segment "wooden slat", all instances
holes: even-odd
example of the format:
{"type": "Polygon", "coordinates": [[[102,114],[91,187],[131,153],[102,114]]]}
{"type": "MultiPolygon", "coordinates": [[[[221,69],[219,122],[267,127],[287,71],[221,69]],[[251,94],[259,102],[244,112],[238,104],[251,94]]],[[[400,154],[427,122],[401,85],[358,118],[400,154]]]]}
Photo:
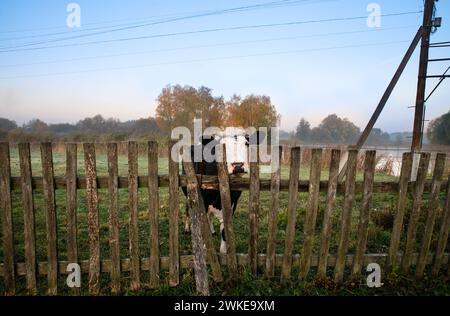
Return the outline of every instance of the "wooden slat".
{"type": "Polygon", "coordinates": [[[237,276],[237,267],[236,248],[233,221],[233,213],[231,203],[229,183],[229,179],[226,162],[226,148],[223,143],[221,146],[216,148],[216,152],[218,172],[219,184],[224,226],[225,239],[227,244],[227,264],[230,277],[232,278],[237,276]]]}
{"type": "Polygon", "coordinates": [[[398,254],[401,236],[403,231],[403,225],[406,206],[408,194],[408,183],[411,175],[412,165],[412,160],[413,154],[409,152],[403,154],[401,172],[399,182],[399,189],[398,196],[397,209],[393,225],[392,231],[389,251],[389,255],[387,261],[387,265],[388,269],[392,269],[394,267],[398,265],[398,254]]]}
{"type": "Polygon", "coordinates": [[[366,250],[367,241],[368,237],[368,230],[370,217],[370,213],[372,209],[372,195],[376,161],[375,160],[376,155],[376,151],[366,151],[365,155],[364,168],[364,187],[362,207],[360,213],[359,225],[358,232],[358,238],[352,270],[352,277],[359,277],[361,273],[364,258],[364,254],[366,250]]]}
{"type": "Polygon", "coordinates": [[[294,245],[296,220],[298,200],[298,187],[300,164],[300,154],[301,152],[300,147],[291,148],[290,160],[291,158],[289,179],[290,185],[288,204],[287,216],[286,233],[284,253],[282,270],[281,281],[285,281],[290,280],[291,276],[292,262],[292,254],[294,245]]]}
{"type": "Polygon", "coordinates": [[[3,263],[3,272],[5,291],[5,295],[10,296],[15,295],[16,290],[15,285],[14,252],[14,240],[13,231],[12,208],[10,181],[11,174],[10,163],[10,158],[9,143],[2,142],[0,146],[0,215],[2,226],[3,263]]]}
{"type": "Polygon", "coordinates": [[[324,213],[323,223],[321,235],[321,241],[319,258],[318,269],[318,277],[324,279],[326,276],[326,272],[330,242],[332,230],[332,214],[334,209],[336,194],[338,183],[339,168],[340,156],[340,150],[332,149],[331,156],[329,174],[328,188],[327,192],[326,205],[324,213]]]}
{"type": "Polygon", "coordinates": [[[171,156],[172,148],[177,144],[172,140],[169,149],[169,219],[169,255],[170,259],[169,272],[169,286],[177,286],[179,283],[179,243],[179,165],[178,161],[174,161],[171,156]]]}
{"type": "Polygon", "coordinates": [[[48,282],[48,289],[47,293],[50,295],[57,295],[58,258],[57,251],[57,220],[53,177],[54,177],[53,163],[52,146],[48,141],[47,143],[41,143],[40,147],[41,151],[42,170],[43,178],[44,200],[46,211],[46,224],[47,246],[48,268],[48,272],[47,276],[48,282]]]}
{"type": "Polygon", "coordinates": [[[405,251],[402,260],[401,266],[401,270],[404,274],[408,273],[411,265],[411,255],[413,252],[416,245],[416,238],[417,224],[419,219],[422,203],[422,197],[424,189],[424,185],[425,179],[427,175],[430,157],[430,153],[422,153],[420,158],[419,167],[417,175],[413,197],[413,208],[410,214],[407,233],[405,251]]]}
{"type": "MultiPolygon", "coordinates": [[[[376,263],[383,265],[386,261],[388,254],[384,253],[379,253],[375,254],[364,254],[364,265],[371,263],[376,263]]],[[[180,255],[180,268],[185,269],[190,269],[194,268],[194,255],[180,255]]],[[[249,258],[248,254],[240,253],[236,253],[238,266],[243,267],[248,266],[249,258]]],[[[111,269],[111,262],[108,258],[101,260],[101,273],[110,273],[111,269]]],[[[16,276],[26,276],[25,263],[19,262],[15,264],[16,272],[16,276]]],[[[121,261],[121,271],[126,272],[130,271],[130,258],[123,258],[121,261]]],[[[40,261],[38,265],[38,270],[39,275],[46,275],[47,271],[47,262],[40,261]]],[[[69,263],[68,261],[59,261],[59,274],[67,276],[66,268],[69,263]]],[[[160,265],[162,270],[167,270],[169,266],[169,257],[165,256],[160,258],[160,265]]],[[[88,273],[89,269],[89,260],[80,260],[81,273],[88,273]]],[[[264,267],[267,255],[261,252],[258,256],[258,267],[264,267]]],[[[354,255],[347,253],[345,260],[346,267],[351,267],[353,264],[354,255]]],[[[292,264],[293,268],[298,268],[300,263],[300,254],[294,254],[292,264]]],[[[141,267],[142,271],[149,271],[149,258],[142,258],[142,263],[141,267]]],[[[278,269],[282,266],[283,254],[276,254],[275,264],[278,269]]],[[[328,257],[328,267],[333,267],[337,259],[333,254],[328,257]]],[[[311,259],[311,267],[317,267],[318,261],[318,255],[313,255],[311,259]]],[[[222,266],[226,266],[226,254],[221,254],[219,260],[222,266]]],[[[417,261],[419,254],[413,252],[412,257],[412,263],[417,261]]],[[[449,260],[450,254],[445,253],[443,259],[445,265],[449,260]]],[[[430,254],[427,259],[428,264],[433,262],[433,254],[430,254]]],[[[3,264],[0,264],[0,278],[3,274],[3,264]]]]}
{"type": "Polygon", "coordinates": [[[140,270],[139,247],[139,238],[138,215],[138,187],[137,183],[138,169],[138,146],[136,142],[130,141],[128,144],[128,197],[129,219],[129,250],[132,268],[130,273],[131,281],[130,287],[132,291],[136,291],[140,289],[140,270]]]}
{"type": "Polygon", "coordinates": [[[36,248],[35,225],[34,205],[33,200],[33,194],[31,182],[32,176],[30,154],[30,147],[29,143],[19,143],[19,153],[22,188],[22,198],[24,213],[24,228],[25,250],[26,280],[27,288],[29,295],[37,295],[36,274],[36,248]]]}
{"type": "Polygon", "coordinates": [[[160,266],[159,259],[160,255],[159,244],[159,201],[158,178],[158,143],[154,141],[150,141],[148,144],[148,180],[149,212],[150,240],[150,282],[149,284],[150,288],[156,288],[159,286],[160,270],[160,266]]]}
{"type": "MultiPolygon", "coordinates": [[[[447,246],[448,239],[450,228],[450,180],[447,186],[447,192],[445,205],[444,209],[442,213],[442,217],[438,241],[436,249],[435,259],[432,270],[432,274],[435,276],[438,275],[444,260],[444,253],[447,246]]],[[[450,179],[450,173],[449,175],[449,181],[450,179]]],[[[450,264],[449,267],[450,269],[450,264]]]]}
{"type": "Polygon", "coordinates": [[[100,291],[100,254],[99,231],[98,195],[97,189],[96,170],[96,166],[95,145],[92,143],[83,143],[85,165],[86,187],[86,193],[88,213],[88,224],[89,246],[89,252],[90,256],[89,263],[89,281],[88,279],[89,293],[92,295],[98,295],[100,291]]]}
{"type": "Polygon", "coordinates": [[[440,155],[439,152],[436,156],[434,171],[433,176],[433,184],[430,198],[428,211],[426,223],[424,233],[422,239],[422,243],[417,266],[416,267],[416,277],[421,278],[425,269],[425,268],[434,230],[435,220],[440,208],[440,202],[439,198],[440,190],[441,185],[446,161],[446,155],[441,153],[440,155]]]}
{"type": "Polygon", "coordinates": [[[189,207],[192,224],[191,235],[194,260],[194,268],[197,292],[202,295],[207,296],[209,295],[209,289],[208,274],[204,251],[204,235],[202,232],[205,221],[201,218],[205,216],[205,208],[199,188],[193,165],[189,158],[187,159],[189,154],[185,152],[185,156],[183,160],[183,165],[188,179],[187,188],[187,195],[188,193],[187,202],[189,207]]]}
{"type": "Polygon", "coordinates": [[[249,145],[250,167],[250,176],[249,199],[249,223],[250,227],[249,246],[249,263],[251,271],[255,276],[257,272],[257,255],[258,233],[259,211],[260,207],[259,200],[260,196],[259,169],[259,162],[258,147],[255,145],[249,145]]]}
{"type": "MultiPolygon", "coordinates": [[[[373,193],[398,193],[399,187],[399,183],[395,181],[378,181],[374,183],[373,193]]],[[[250,180],[248,177],[230,176],[230,189],[244,191],[249,190],[250,184],[250,180]]],[[[202,189],[210,189],[219,190],[219,182],[217,176],[208,176],[204,175],[201,180],[202,189]]],[[[54,180],[56,189],[66,190],[66,177],[56,176],[54,180]]],[[[11,190],[21,192],[21,178],[13,176],[11,179],[11,190]]],[[[97,189],[108,189],[108,176],[101,176],[97,178],[97,189]]],[[[33,190],[42,191],[42,177],[32,177],[32,184],[33,190]]],[[[260,179],[260,191],[270,191],[271,185],[271,179],[260,179]]],[[[169,187],[169,175],[159,175],[158,178],[159,187],[169,187]]],[[[139,188],[148,188],[148,176],[138,176],[138,184],[139,188]]],[[[309,180],[299,181],[299,192],[308,192],[309,186],[309,180]]],[[[280,191],[287,192],[289,189],[289,179],[280,179],[280,191]]],[[[86,180],[84,176],[79,176],[77,179],[77,189],[86,189],[86,180]]],[[[128,178],[120,176],[118,180],[119,188],[128,188],[128,178]]],[[[363,189],[363,181],[357,181],[355,187],[355,193],[362,193],[363,189]]],[[[320,192],[326,192],[328,187],[328,181],[320,181],[320,192]]],[[[337,192],[342,195],[345,191],[345,183],[339,183],[337,187],[337,192]]],[[[186,179],[184,175],[179,175],[179,185],[185,187],[186,185],[186,179]]],[[[424,189],[427,191],[431,190],[432,183],[429,179],[425,183],[424,189]]],[[[413,184],[411,181],[408,185],[408,189],[412,189],[413,184]]],[[[440,191],[445,194],[445,185],[440,191]]]]}
{"type": "Polygon", "coordinates": [[[111,263],[111,293],[118,293],[121,287],[120,280],[121,276],[120,257],[119,223],[118,191],[118,162],[117,143],[109,143],[107,147],[108,167],[109,184],[108,193],[109,205],[108,203],[109,215],[109,243],[111,263]]]}
{"type": "Polygon", "coordinates": [[[309,272],[311,263],[310,263],[313,247],[315,235],[316,222],[319,204],[319,191],[321,171],[321,165],[322,149],[313,149],[310,168],[310,184],[308,200],[308,206],[306,212],[304,226],[304,238],[300,261],[300,265],[299,280],[305,280],[309,272]]]}
{"type": "Polygon", "coordinates": [[[278,217],[279,203],[279,198],[280,184],[281,172],[282,146],[278,146],[278,161],[276,156],[274,156],[274,146],[271,153],[272,154],[271,165],[271,186],[270,191],[271,201],[268,218],[268,233],[267,246],[266,269],[266,275],[269,277],[273,277],[275,274],[276,242],[276,238],[278,225],[277,221],[278,217]]]}
{"type": "MultiPolygon", "coordinates": [[[[66,216],[67,238],[67,258],[70,263],[74,263],[78,262],[77,239],[77,216],[76,212],[77,208],[77,146],[74,142],[66,145],[66,216]]],[[[80,288],[73,288],[70,292],[74,295],[80,295],[80,288]]]]}
{"type": "Polygon", "coordinates": [[[334,278],[335,282],[342,282],[344,273],[345,263],[345,259],[348,248],[348,243],[351,225],[351,219],[355,190],[355,184],[357,161],[358,151],[354,150],[349,150],[348,154],[347,169],[345,183],[345,190],[344,203],[341,221],[341,228],[338,247],[337,258],[334,273],[334,278]]]}

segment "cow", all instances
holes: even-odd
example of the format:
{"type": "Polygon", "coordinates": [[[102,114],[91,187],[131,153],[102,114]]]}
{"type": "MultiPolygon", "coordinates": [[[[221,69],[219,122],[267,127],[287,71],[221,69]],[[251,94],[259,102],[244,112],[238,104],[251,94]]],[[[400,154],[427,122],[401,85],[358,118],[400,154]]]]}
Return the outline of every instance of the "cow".
{"type": "MultiPolygon", "coordinates": [[[[250,139],[254,139],[248,135],[244,129],[238,128],[227,128],[225,132],[219,135],[203,135],[199,143],[190,147],[190,156],[194,166],[195,173],[199,175],[218,176],[218,169],[215,157],[215,146],[219,144],[225,144],[226,152],[226,161],[228,174],[238,176],[242,176],[249,171],[249,160],[248,158],[250,139]],[[207,161],[203,156],[203,150],[208,144],[214,161],[207,161]],[[201,161],[194,159],[196,149],[202,153],[201,161]]],[[[213,224],[213,217],[216,217],[220,223],[221,238],[220,253],[226,253],[226,243],[223,220],[221,200],[219,190],[209,189],[201,189],[201,192],[212,235],[216,233],[213,224]]],[[[242,192],[237,190],[230,190],[230,194],[232,213],[234,214],[237,204],[242,192]]],[[[190,233],[190,225],[188,206],[186,202],[185,232],[190,233]]],[[[187,198],[187,187],[182,187],[183,192],[187,198]]],[[[259,132],[257,132],[256,139],[259,140],[259,132]]],[[[184,167],[181,172],[185,174],[184,167]]]]}

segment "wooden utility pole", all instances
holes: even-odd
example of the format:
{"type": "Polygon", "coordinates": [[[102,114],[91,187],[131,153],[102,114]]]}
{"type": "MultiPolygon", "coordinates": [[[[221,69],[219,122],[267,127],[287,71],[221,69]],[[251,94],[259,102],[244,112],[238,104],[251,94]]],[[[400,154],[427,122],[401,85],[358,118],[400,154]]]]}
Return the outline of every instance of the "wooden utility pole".
{"type": "Polygon", "coordinates": [[[424,14],[422,28],[423,29],[421,43],[420,57],[418,78],[414,120],[413,131],[413,136],[411,145],[411,149],[413,152],[420,151],[422,143],[422,139],[424,116],[425,95],[427,70],[428,66],[430,36],[432,28],[434,5],[435,0],[425,0],[424,14]]]}

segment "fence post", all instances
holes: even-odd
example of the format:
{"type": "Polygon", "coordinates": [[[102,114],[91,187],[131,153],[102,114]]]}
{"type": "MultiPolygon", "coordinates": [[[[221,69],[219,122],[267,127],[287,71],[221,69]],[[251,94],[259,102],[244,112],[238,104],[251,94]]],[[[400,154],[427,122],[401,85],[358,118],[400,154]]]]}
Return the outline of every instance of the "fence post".
{"type": "Polygon", "coordinates": [[[159,238],[159,198],[158,175],[158,144],[155,140],[148,142],[148,192],[149,200],[148,198],[149,215],[150,237],[150,288],[155,288],[159,286],[160,263],[159,238]]]}
{"type": "Polygon", "coordinates": [[[334,278],[335,282],[342,282],[346,260],[346,255],[348,248],[348,242],[351,225],[351,219],[354,197],[356,173],[358,150],[349,150],[348,153],[347,167],[345,181],[345,191],[344,204],[341,221],[341,229],[334,273],[334,278]]]}
{"type": "Polygon", "coordinates": [[[258,219],[260,206],[259,202],[260,188],[259,162],[258,147],[257,145],[252,144],[249,146],[250,166],[250,176],[249,199],[249,223],[250,227],[249,248],[249,266],[254,276],[257,272],[258,250],[258,219]]]}
{"type": "Polygon", "coordinates": [[[292,260],[292,253],[294,244],[295,234],[296,217],[297,213],[298,195],[298,188],[300,164],[300,156],[301,152],[300,147],[292,147],[290,157],[291,161],[290,165],[289,186],[289,197],[288,203],[285,246],[283,257],[281,281],[283,282],[289,280],[291,276],[292,260]]]}
{"type": "Polygon", "coordinates": [[[98,194],[97,189],[97,180],[96,165],[95,146],[92,142],[83,144],[85,164],[86,190],[86,193],[88,212],[89,246],[89,251],[90,255],[89,262],[89,282],[88,280],[89,292],[92,295],[98,295],[100,291],[100,255],[99,232],[98,194]]]}
{"type": "MultiPolygon", "coordinates": [[[[205,296],[209,296],[209,289],[208,274],[204,251],[204,243],[202,230],[203,223],[202,218],[205,214],[204,203],[203,205],[202,197],[199,191],[199,186],[192,162],[183,159],[183,164],[187,180],[187,195],[188,193],[187,202],[189,207],[192,224],[191,234],[194,259],[194,267],[197,292],[205,296]]],[[[189,154],[185,153],[185,157],[189,154]]]]}
{"type": "Polygon", "coordinates": [[[111,265],[111,293],[119,293],[121,285],[120,282],[121,273],[120,252],[119,229],[119,219],[118,196],[118,160],[117,143],[109,143],[107,147],[108,167],[108,186],[109,208],[109,241],[111,265]]]}
{"type": "Polygon", "coordinates": [[[43,186],[44,202],[46,206],[46,223],[47,245],[47,250],[48,262],[47,267],[48,289],[48,295],[57,295],[58,260],[57,249],[57,221],[54,188],[54,173],[53,168],[52,145],[48,141],[47,143],[41,143],[40,150],[41,148],[41,157],[43,181],[43,186]]]}
{"type": "Polygon", "coordinates": [[[273,146],[271,152],[272,156],[271,163],[271,180],[270,189],[271,201],[269,213],[268,224],[267,254],[266,257],[266,276],[271,277],[275,276],[276,255],[275,251],[277,230],[278,227],[277,224],[279,205],[279,194],[280,186],[282,154],[283,147],[279,145],[278,149],[279,153],[278,161],[274,159],[273,152],[273,146]]]}
{"type": "Polygon", "coordinates": [[[322,279],[326,278],[326,273],[329,249],[330,240],[332,231],[332,215],[334,207],[335,201],[338,182],[339,169],[340,155],[341,151],[337,149],[333,149],[331,153],[331,159],[330,164],[328,185],[327,192],[326,205],[324,213],[323,224],[321,236],[321,242],[319,258],[318,269],[318,277],[322,279]]]}
{"type": "Polygon", "coordinates": [[[128,197],[129,219],[129,241],[130,263],[131,289],[132,291],[136,291],[140,289],[140,267],[139,244],[138,208],[138,182],[138,143],[131,141],[128,144],[128,197]]]}
{"type": "Polygon", "coordinates": [[[231,204],[229,178],[226,163],[226,146],[223,144],[218,146],[216,151],[219,185],[221,201],[223,216],[225,237],[227,248],[227,264],[230,276],[233,278],[237,276],[238,269],[237,264],[235,237],[233,225],[233,212],[231,204]]]}
{"type": "Polygon", "coordinates": [[[360,214],[358,233],[358,239],[353,262],[352,275],[354,278],[359,277],[364,263],[364,256],[366,249],[368,234],[368,228],[370,217],[370,212],[372,208],[372,198],[374,178],[376,151],[366,151],[365,155],[364,168],[363,193],[363,202],[360,214]]]}
{"type": "Polygon", "coordinates": [[[422,197],[430,159],[430,153],[421,153],[418,172],[414,190],[413,204],[413,208],[410,215],[406,240],[406,244],[404,254],[402,260],[401,269],[404,274],[408,273],[411,265],[411,259],[414,249],[416,242],[416,238],[417,224],[418,222],[422,204],[422,197]]]}
{"type": "Polygon", "coordinates": [[[0,216],[2,224],[3,250],[3,255],[4,259],[3,266],[3,275],[5,287],[5,295],[10,296],[15,295],[16,290],[15,287],[15,273],[14,246],[12,213],[11,190],[11,182],[10,157],[9,144],[3,141],[0,145],[0,165],[0,216]]]}
{"type": "Polygon", "coordinates": [[[304,280],[307,276],[310,269],[312,252],[315,234],[316,222],[319,204],[320,183],[321,169],[321,163],[322,149],[312,149],[312,155],[310,169],[309,185],[308,204],[305,216],[304,229],[304,235],[303,248],[301,253],[299,279],[304,280]]]}
{"type": "Polygon", "coordinates": [[[169,286],[177,286],[179,283],[179,265],[180,261],[179,256],[179,165],[178,161],[174,161],[171,154],[173,150],[178,151],[175,141],[170,141],[168,162],[169,172],[169,286]]]}
{"type": "Polygon", "coordinates": [[[30,295],[37,295],[36,274],[36,270],[37,266],[36,259],[35,222],[33,197],[32,186],[32,176],[30,156],[30,147],[29,143],[19,143],[19,153],[22,188],[22,194],[24,213],[24,228],[25,250],[25,257],[26,277],[27,289],[30,295]]]}
{"type": "Polygon", "coordinates": [[[402,235],[404,218],[405,212],[408,193],[408,185],[411,173],[412,167],[412,160],[413,154],[410,152],[403,154],[401,172],[399,182],[399,190],[398,195],[397,210],[394,221],[393,226],[391,237],[389,252],[387,260],[387,265],[388,269],[392,269],[394,267],[398,265],[398,253],[401,235],[402,235]]]}
{"type": "Polygon", "coordinates": [[[435,165],[433,174],[432,187],[429,204],[428,213],[423,236],[421,248],[417,265],[416,270],[416,278],[422,278],[425,267],[427,263],[427,260],[435,223],[435,220],[440,207],[440,203],[439,198],[441,186],[446,160],[446,155],[442,153],[438,153],[436,156],[435,165]]]}
{"type": "MultiPolygon", "coordinates": [[[[76,214],[77,204],[77,147],[76,143],[66,144],[66,210],[67,244],[67,258],[70,263],[78,263],[77,238],[77,218],[76,214]]],[[[80,295],[80,289],[74,287],[71,291],[73,295],[80,295]]]]}
{"type": "MultiPolygon", "coordinates": [[[[445,207],[442,213],[440,230],[439,233],[438,243],[437,243],[435,259],[432,271],[432,275],[437,276],[443,263],[444,258],[444,254],[447,244],[448,237],[450,228],[450,176],[449,174],[447,185],[447,193],[446,198],[445,207]]],[[[449,266],[449,273],[450,271],[450,264],[449,266]]]]}

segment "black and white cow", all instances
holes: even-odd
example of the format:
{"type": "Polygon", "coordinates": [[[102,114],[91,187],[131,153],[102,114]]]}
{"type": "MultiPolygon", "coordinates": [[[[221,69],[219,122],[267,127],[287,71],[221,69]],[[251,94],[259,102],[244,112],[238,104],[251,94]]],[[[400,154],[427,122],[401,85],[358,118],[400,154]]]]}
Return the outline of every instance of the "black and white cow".
{"type": "MultiPolygon", "coordinates": [[[[227,171],[231,175],[241,176],[249,171],[249,147],[250,137],[243,129],[237,128],[227,128],[225,132],[221,135],[207,136],[202,137],[201,143],[191,146],[191,156],[196,174],[204,175],[217,176],[218,172],[217,164],[215,158],[215,145],[220,144],[225,144],[226,150],[227,171]],[[206,161],[203,156],[203,148],[209,144],[208,148],[212,148],[211,153],[214,158],[212,162],[206,161]],[[198,152],[202,153],[201,161],[195,161],[194,156],[196,145],[198,152]]],[[[221,238],[220,253],[226,253],[226,242],[225,238],[220,193],[218,190],[208,189],[201,189],[201,193],[203,198],[205,208],[212,233],[215,234],[213,223],[213,217],[215,217],[220,221],[221,238]]],[[[237,204],[242,192],[237,190],[230,190],[231,204],[233,215],[236,209],[237,204]]],[[[185,232],[190,232],[190,221],[187,203],[186,206],[185,232]]],[[[187,197],[187,189],[183,186],[183,192],[187,197]]],[[[184,175],[184,170],[181,171],[184,175]]]]}

